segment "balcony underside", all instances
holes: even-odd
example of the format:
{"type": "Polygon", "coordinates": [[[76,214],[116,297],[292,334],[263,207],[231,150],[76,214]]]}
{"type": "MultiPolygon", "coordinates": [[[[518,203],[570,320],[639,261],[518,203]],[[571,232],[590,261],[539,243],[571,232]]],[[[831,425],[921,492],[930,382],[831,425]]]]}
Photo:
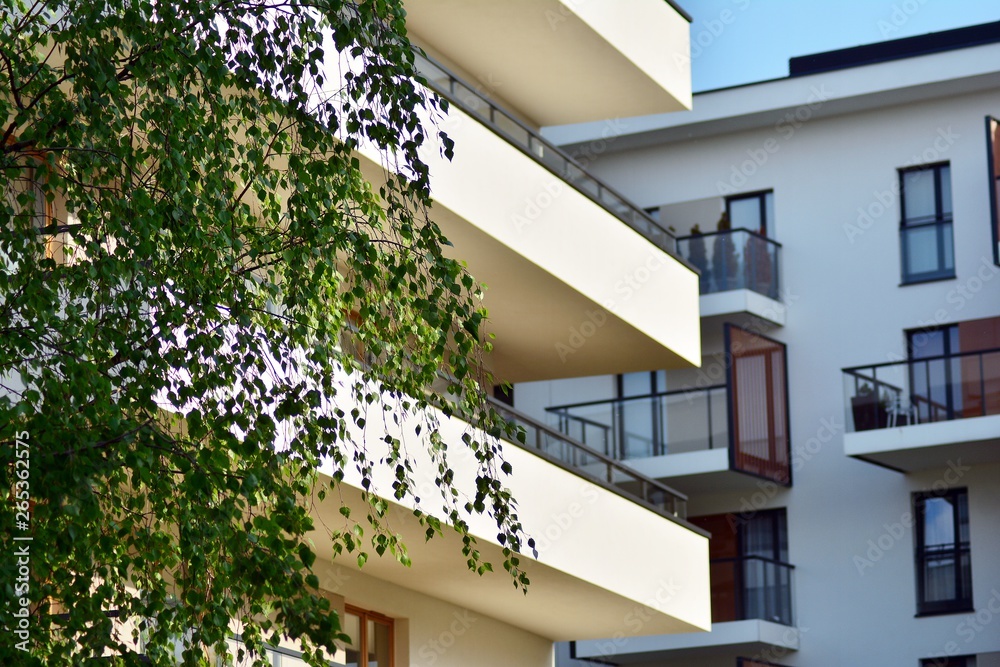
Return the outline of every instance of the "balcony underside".
{"type": "MultiPolygon", "coordinates": [[[[672,520],[522,448],[506,443],[503,455],[514,471],[503,479],[518,503],[518,514],[527,534],[535,538],[539,556],[522,555],[521,561],[531,582],[527,596],[516,590],[502,567],[503,558],[494,520],[476,514],[465,517],[477,541],[475,547],[497,570],[480,577],[468,571],[460,537],[444,524],[444,535],[425,542],[425,529],[413,515],[413,498],[390,502],[387,518],[392,531],[403,536],[413,567],[403,567],[390,556],[378,558],[373,552],[361,571],[370,576],[459,605],[555,641],[608,636],[622,630],[622,619],[633,613],[648,618],[641,633],[703,632],[710,624],[708,540],[702,532],[682,522],[672,520]],[[613,524],[623,526],[613,540],[601,538],[613,524]],[[654,565],[647,558],[650,549],[663,555],[654,565]]],[[[368,420],[363,434],[355,428],[350,440],[364,443],[371,458],[381,457],[380,440],[390,429],[403,440],[414,463],[413,481],[420,497],[419,508],[435,516],[445,516],[444,505],[435,478],[436,467],[415,433],[416,420],[411,417],[395,428],[374,417],[368,420]]],[[[462,498],[471,497],[476,486],[477,462],[462,443],[462,435],[469,431],[468,423],[439,415],[444,442],[452,444],[448,456],[462,498]]],[[[346,480],[326,503],[317,503],[313,512],[318,524],[333,529],[346,527],[339,510],[342,502],[353,509],[352,517],[364,523],[365,508],[356,471],[345,469],[346,480]]],[[[377,467],[373,489],[391,495],[394,471],[377,467]]],[[[318,534],[314,537],[321,559],[334,559],[329,544],[318,534]]],[[[347,553],[333,562],[350,567],[355,558],[347,553]]],[[[320,471],[327,478],[334,472],[329,462],[320,471]]],[[[372,413],[382,415],[382,406],[375,405],[372,413]]]]}
{"type": "Polygon", "coordinates": [[[407,25],[413,39],[454,63],[538,126],[578,123],[691,109],[689,22],[664,0],[593,0],[583,3],[566,0],[406,0],[407,25]]]}
{"type": "Polygon", "coordinates": [[[1000,462],[1000,414],[956,420],[868,430],[844,434],[844,450],[847,455],[876,464],[905,472],[945,467],[952,463],[967,465],[1000,462]]]}
{"type": "Polygon", "coordinates": [[[761,620],[747,620],[713,624],[710,633],[691,633],[679,635],[635,637],[617,641],[577,641],[576,646],[576,657],[607,660],[615,664],[654,663],[658,664],[662,661],[688,659],[694,661],[733,658],[737,655],[766,655],[778,652],[782,655],[799,649],[799,629],[761,620]]]}
{"type": "MultiPolygon", "coordinates": [[[[448,162],[429,144],[425,156],[430,169],[434,201],[431,216],[454,246],[452,255],[466,262],[474,279],[488,286],[483,302],[489,313],[487,332],[497,334],[493,354],[485,361],[498,379],[517,382],[698,365],[700,361],[698,274],[476,120],[452,106],[446,130],[456,144],[454,160],[448,162]]],[[[363,169],[376,185],[384,180],[383,168],[373,161],[374,150],[361,148],[363,169]]]]}
{"type": "Polygon", "coordinates": [[[775,485],[772,481],[731,469],[728,449],[719,449],[705,450],[626,460],[621,463],[639,471],[647,476],[660,481],[692,498],[711,493],[750,493],[759,491],[762,485],[775,485]]]}
{"type": "Polygon", "coordinates": [[[720,321],[734,322],[742,326],[749,326],[754,322],[762,321],[777,326],[785,326],[786,309],[783,303],[748,289],[738,289],[729,291],[700,295],[700,312],[703,324],[717,327],[720,321]]]}

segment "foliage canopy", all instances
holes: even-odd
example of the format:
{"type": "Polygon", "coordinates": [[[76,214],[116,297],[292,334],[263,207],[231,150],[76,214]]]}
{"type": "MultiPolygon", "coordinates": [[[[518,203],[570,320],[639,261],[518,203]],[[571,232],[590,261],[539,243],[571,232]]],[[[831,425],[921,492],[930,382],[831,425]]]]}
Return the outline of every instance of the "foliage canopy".
{"type": "MultiPolygon", "coordinates": [[[[395,471],[393,489],[372,489],[400,499],[414,496],[411,461],[397,437],[359,443],[349,435],[371,412],[388,421],[415,418],[438,469],[436,481],[451,508],[449,516],[419,515],[431,536],[447,521],[464,536],[469,567],[486,571],[465,522],[471,512],[494,517],[515,586],[528,584],[516,558],[525,540],[502,475],[508,471],[495,437],[465,438],[479,468],[476,490],[467,498],[457,489],[431,405],[456,411],[492,437],[507,428],[484,401],[481,356],[489,348],[480,331],[485,314],[474,279],[442,250],[448,242],[426,215],[430,202],[427,168],[417,149],[432,141],[450,154],[450,141],[420,117],[437,117],[447,109],[415,83],[401,0],[341,1],[178,0],[168,3],[133,0],[0,0],[0,373],[0,454],[11,499],[0,511],[5,547],[0,569],[5,615],[17,609],[22,592],[31,602],[29,654],[10,631],[0,638],[0,664],[69,665],[103,654],[118,655],[123,664],[141,664],[114,616],[141,625],[147,654],[154,664],[169,664],[175,640],[183,638],[185,664],[209,664],[209,647],[222,647],[235,621],[250,648],[284,635],[300,640],[311,665],[332,649],[338,620],[316,588],[309,505],[318,489],[317,466],[332,461],[335,487],[349,470],[370,481],[375,465],[395,471]],[[354,150],[365,141],[377,146],[388,168],[371,180],[354,150]],[[13,536],[30,534],[30,582],[20,588],[13,536]],[[17,527],[18,503],[30,496],[30,528],[17,527]],[[19,485],[17,457],[23,449],[31,475],[19,485]]],[[[369,549],[407,561],[406,550],[383,520],[387,505],[372,492],[368,504],[329,531],[334,550],[363,562],[369,549]]]]}

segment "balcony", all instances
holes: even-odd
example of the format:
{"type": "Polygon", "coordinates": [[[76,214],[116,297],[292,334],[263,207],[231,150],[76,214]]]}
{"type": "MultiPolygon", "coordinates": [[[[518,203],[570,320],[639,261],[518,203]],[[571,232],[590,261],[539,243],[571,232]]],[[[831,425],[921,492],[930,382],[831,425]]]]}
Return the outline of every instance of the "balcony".
{"type": "Polygon", "coordinates": [[[766,654],[778,650],[781,654],[799,649],[799,630],[794,625],[792,606],[794,565],[757,556],[711,560],[710,565],[712,588],[712,628],[710,633],[633,637],[611,644],[606,641],[579,641],[575,643],[576,658],[599,660],[612,660],[614,664],[647,663],[685,659],[696,662],[728,655],[734,651],[754,655],[766,654]]]}
{"type": "Polygon", "coordinates": [[[504,97],[504,103],[539,126],[597,121],[691,109],[689,17],[673,3],[657,0],[623,3],[612,0],[590,0],[584,3],[561,0],[507,0],[498,3],[485,0],[405,0],[407,27],[412,39],[462,68],[471,78],[491,82],[504,97]]]}
{"type": "Polygon", "coordinates": [[[974,464],[1000,461],[1000,348],[843,369],[848,431],[844,439],[845,454],[902,472],[944,467],[952,463],[974,464]]]}
{"type": "Polygon", "coordinates": [[[481,87],[473,87],[425,55],[415,54],[415,67],[434,91],[495,132],[521,151],[610,213],[664,251],[676,255],[677,243],[673,235],[661,226],[644,210],[632,203],[610,186],[588,172],[573,158],[542,137],[539,133],[481,93],[481,87]]]}
{"type": "MultiPolygon", "coordinates": [[[[456,144],[452,161],[445,158],[437,137],[428,137],[420,150],[430,170],[433,205],[428,214],[454,246],[450,254],[464,261],[476,280],[489,286],[483,302],[491,314],[484,333],[496,335],[496,346],[484,362],[497,378],[514,382],[593,375],[644,369],[650,364],[665,368],[692,367],[700,358],[697,274],[673,253],[673,238],[642,212],[469,85],[430,60],[418,60],[430,88],[451,101],[448,115],[439,125],[456,144]]],[[[390,169],[372,146],[360,146],[359,152],[366,175],[377,185],[390,169]]]]}
{"type": "MultiPolygon", "coordinates": [[[[710,624],[708,533],[683,520],[686,497],[661,483],[645,477],[499,404],[502,415],[526,428],[524,443],[502,442],[504,457],[513,471],[502,479],[518,503],[517,511],[526,533],[535,538],[538,554],[524,553],[521,558],[532,584],[527,598],[513,587],[503,571],[481,577],[467,571],[460,538],[446,527],[441,537],[425,540],[427,526],[412,514],[416,507],[433,516],[445,516],[452,500],[442,497],[436,479],[438,467],[433,455],[421,447],[412,448],[412,482],[420,498],[391,499],[396,471],[377,467],[371,490],[385,492],[393,528],[406,542],[412,567],[401,567],[393,558],[370,558],[358,576],[371,576],[469,609],[557,641],[608,636],[620,630],[620,619],[638,609],[650,620],[643,631],[672,633],[704,631],[710,624]],[[595,536],[618,522],[631,528],[614,540],[593,540],[595,536]],[[644,558],[649,548],[663,554],[652,569],[644,558]],[[666,599],[661,589],[683,581],[681,588],[666,599]],[[582,619],[575,611],[582,605],[595,612],[582,619]],[[621,567],[606,567],[614,559],[621,567]]],[[[369,455],[377,457],[377,444],[390,432],[408,442],[417,442],[420,419],[401,413],[398,420],[370,419],[362,431],[355,426],[347,436],[350,442],[366,442],[369,455]]],[[[316,503],[316,525],[342,525],[339,508],[344,503],[360,512],[368,507],[359,474],[349,466],[338,489],[343,503],[316,503]]],[[[467,514],[469,529],[483,558],[497,564],[504,559],[495,524],[490,516],[467,514]]],[[[449,448],[448,463],[455,472],[455,485],[463,497],[472,497],[480,474],[480,463],[467,449],[449,448]]],[[[468,422],[436,412],[444,443],[462,443],[472,429],[468,422]]],[[[324,539],[315,540],[322,559],[340,564],[324,539]]],[[[325,480],[336,473],[332,463],[321,468],[325,480]]]]}
{"type": "Polygon", "coordinates": [[[677,252],[700,272],[701,314],[703,318],[724,316],[739,313],[749,313],[778,325],[785,323],[785,308],[781,301],[779,275],[781,244],[748,229],[740,228],[681,237],[677,239],[677,252]]]}
{"type": "Polygon", "coordinates": [[[670,485],[687,494],[724,490],[755,491],[763,479],[788,487],[791,483],[790,446],[788,438],[784,346],[780,343],[726,324],[727,352],[726,383],[707,387],[694,387],[645,395],[546,407],[550,427],[615,461],[619,461],[653,479],[668,480],[670,485]]]}
{"type": "Polygon", "coordinates": [[[792,602],[793,598],[792,583],[794,565],[758,556],[744,556],[736,558],[716,559],[710,561],[710,573],[712,584],[712,602],[713,624],[737,621],[761,620],[793,627],[792,602]]]}

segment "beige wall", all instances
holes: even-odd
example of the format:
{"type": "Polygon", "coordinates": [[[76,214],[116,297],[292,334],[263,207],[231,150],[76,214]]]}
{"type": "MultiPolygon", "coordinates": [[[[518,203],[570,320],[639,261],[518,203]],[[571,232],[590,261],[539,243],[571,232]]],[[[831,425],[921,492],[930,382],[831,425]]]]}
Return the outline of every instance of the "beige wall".
{"type": "Polygon", "coordinates": [[[509,667],[513,665],[528,667],[550,667],[553,663],[553,645],[550,641],[477,612],[369,576],[359,571],[324,562],[315,567],[323,589],[343,597],[346,603],[394,618],[396,667],[509,667]]]}

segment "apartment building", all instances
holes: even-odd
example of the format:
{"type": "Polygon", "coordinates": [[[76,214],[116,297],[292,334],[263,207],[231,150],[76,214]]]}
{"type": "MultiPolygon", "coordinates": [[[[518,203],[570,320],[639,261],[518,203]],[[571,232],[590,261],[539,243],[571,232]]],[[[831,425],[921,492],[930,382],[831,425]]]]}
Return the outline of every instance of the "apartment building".
{"type": "MultiPolygon", "coordinates": [[[[692,111],[618,121],[612,136],[596,123],[546,129],[545,133],[677,234],[680,254],[700,270],[702,363],[699,369],[663,369],[651,361],[644,370],[515,385],[515,407],[688,496],[688,520],[711,532],[712,632],[582,641],[561,648],[561,664],[854,666],[1000,665],[1000,264],[998,196],[1000,192],[1000,22],[791,59],[789,77],[696,94],[692,111]]],[[[653,284],[630,279],[626,268],[618,286],[634,298],[658,290],[653,284]]],[[[644,557],[654,563],[667,555],[647,547],[644,557]]]]}
{"type": "MultiPolygon", "coordinates": [[[[687,15],[663,0],[643,0],[621,10],[615,3],[416,1],[406,3],[409,36],[428,56],[418,56],[418,68],[432,90],[452,103],[442,126],[455,144],[453,161],[443,159],[438,145],[426,146],[435,203],[431,213],[475,278],[489,286],[484,300],[496,346],[486,362],[495,376],[509,382],[541,381],[645,369],[652,359],[661,368],[691,368],[701,361],[697,273],[679,256],[674,238],[651,218],[539,135],[540,126],[690,109],[687,15]],[[655,289],[608,309],[620,271],[636,263],[656,264],[655,289]],[[564,353],[568,329],[588,330],[585,352],[564,353]],[[606,247],[620,248],[613,263],[606,260],[606,247]]],[[[507,418],[526,428],[526,443],[505,443],[505,457],[515,471],[508,480],[527,534],[535,537],[538,553],[524,555],[530,583],[527,595],[515,589],[503,571],[482,577],[468,571],[457,536],[424,542],[425,529],[406,506],[393,507],[393,526],[405,536],[413,566],[406,569],[390,558],[369,560],[361,570],[328,558],[321,581],[335,592],[359,641],[340,658],[353,665],[552,665],[553,642],[649,634],[703,632],[710,626],[708,532],[685,521],[685,496],[498,402],[507,418]],[[652,562],[643,556],[651,547],[665,556],[652,562]]],[[[484,559],[503,562],[494,523],[487,517],[469,519],[484,559]]],[[[440,515],[433,483],[436,466],[429,458],[415,470],[424,510],[440,515]]],[[[458,478],[474,486],[476,460],[452,455],[458,478]]],[[[376,182],[385,167],[376,153],[362,151],[366,170],[376,182]]],[[[454,419],[444,426],[458,445],[468,425],[454,419]]],[[[359,484],[348,504],[364,506],[359,484]]],[[[385,471],[384,488],[391,488],[392,471],[385,471]]]]}
{"type": "MultiPolygon", "coordinates": [[[[431,212],[477,280],[488,284],[489,333],[496,336],[493,353],[485,362],[496,377],[513,382],[536,382],[658,368],[689,369],[701,362],[698,274],[680,255],[674,238],[649,213],[635,206],[540,135],[539,127],[690,109],[688,16],[663,0],[637,0],[622,8],[614,0],[574,3],[561,0],[506,2],[415,0],[407,3],[409,37],[427,53],[418,63],[432,90],[452,103],[442,126],[455,143],[454,161],[444,160],[437,145],[426,146],[435,202],[431,212]],[[635,266],[646,266],[648,288],[622,300],[614,289],[621,274],[635,266]]],[[[537,554],[523,554],[522,563],[531,583],[525,596],[502,570],[482,577],[468,570],[459,537],[451,533],[426,542],[426,527],[413,514],[416,505],[389,501],[387,514],[392,531],[404,537],[412,566],[404,567],[392,557],[372,558],[359,570],[353,557],[337,557],[319,534],[315,570],[324,592],[333,600],[353,641],[337,656],[338,664],[379,667],[553,665],[553,642],[708,631],[710,624],[708,532],[686,520],[687,499],[682,493],[580,443],[500,401],[497,406],[526,430],[525,443],[504,442],[504,456],[513,469],[509,482],[525,532],[536,538],[537,554]]],[[[316,525],[337,525],[341,503],[365,511],[361,480],[348,471],[338,501],[315,504],[316,525]]],[[[414,475],[423,511],[444,517],[434,482],[438,463],[411,451],[418,462],[414,475]]],[[[471,516],[470,528],[484,561],[504,562],[496,527],[489,516],[471,516]]],[[[475,489],[476,459],[454,452],[450,459],[459,487],[475,489]]],[[[462,451],[469,426],[458,419],[441,417],[447,442],[462,451]]],[[[276,667],[304,664],[294,645],[275,647],[270,657],[276,667]]],[[[376,183],[388,166],[363,147],[364,167],[376,183]]],[[[57,197],[39,216],[68,220],[65,201],[57,197]]],[[[392,489],[393,470],[377,472],[376,489],[392,489]]],[[[403,424],[398,435],[416,443],[413,424],[403,424]]],[[[373,420],[358,439],[382,436],[373,420]]]]}

